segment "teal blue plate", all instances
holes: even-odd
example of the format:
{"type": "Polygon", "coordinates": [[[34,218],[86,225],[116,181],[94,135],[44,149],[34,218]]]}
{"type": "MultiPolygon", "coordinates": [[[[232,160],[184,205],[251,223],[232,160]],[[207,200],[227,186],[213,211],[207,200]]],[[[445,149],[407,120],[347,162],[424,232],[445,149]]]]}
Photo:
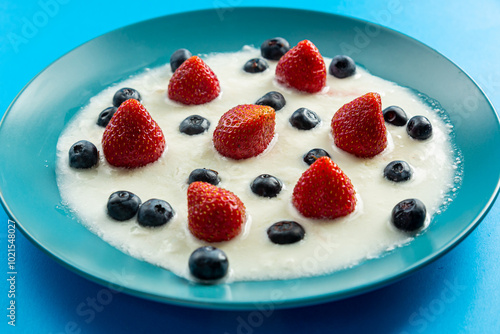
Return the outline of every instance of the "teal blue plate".
{"type": "Polygon", "coordinates": [[[350,18],[323,13],[286,9],[237,8],[223,11],[217,10],[197,11],[162,17],[125,27],[92,40],[61,57],[35,77],[22,91],[7,110],[0,127],[0,186],[3,207],[29,240],[67,267],[94,281],[140,297],[181,305],[226,309],[248,309],[256,307],[290,307],[334,300],[365,292],[393,282],[409,274],[442,255],[456,245],[477,226],[492,204],[498,192],[499,180],[500,150],[490,150],[500,146],[499,122],[493,107],[478,86],[458,67],[434,50],[409,37],[380,26],[350,18]],[[455,129],[455,141],[463,155],[463,182],[457,196],[445,212],[434,219],[428,230],[408,245],[350,269],[323,276],[282,281],[241,282],[211,286],[191,284],[167,271],[133,258],[115,249],[82,226],[71,213],[64,210],[55,179],[56,142],[62,130],[80,108],[104,88],[144,69],[167,63],[172,52],[181,47],[189,48],[194,54],[240,50],[245,43],[259,46],[264,39],[283,35],[293,45],[304,39],[311,39],[326,57],[346,52],[374,74],[415,89],[439,101],[448,112],[455,129]]]}

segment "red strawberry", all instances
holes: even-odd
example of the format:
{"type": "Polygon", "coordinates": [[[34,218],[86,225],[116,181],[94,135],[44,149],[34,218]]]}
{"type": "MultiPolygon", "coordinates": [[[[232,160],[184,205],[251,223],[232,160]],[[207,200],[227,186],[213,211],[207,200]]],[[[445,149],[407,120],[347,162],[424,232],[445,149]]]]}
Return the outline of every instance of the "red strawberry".
{"type": "Polygon", "coordinates": [[[292,202],[299,212],[306,217],[321,219],[333,219],[347,215],[355,210],[356,201],[354,188],[350,180],[338,166],[328,157],[325,156],[318,159],[302,174],[293,190],[292,202]]]}
{"type": "Polygon", "coordinates": [[[278,82],[304,92],[313,93],[319,92],[325,87],[327,75],[325,63],[323,58],[314,44],[308,40],[303,40],[281,57],[277,65],[275,73],[278,82]]]}
{"type": "Polygon", "coordinates": [[[234,159],[244,159],[256,156],[264,151],[268,146],[274,136],[275,124],[275,111],[272,107],[261,105],[250,105],[239,105],[231,109],[222,115],[214,132],[213,137],[214,146],[221,155],[234,159]]]}
{"type": "Polygon", "coordinates": [[[202,59],[196,56],[193,56],[182,63],[182,64],[174,73],[169,82],[168,91],[168,97],[172,100],[188,105],[194,104],[197,105],[207,103],[215,99],[220,94],[220,85],[218,79],[214,73],[202,59]]]}
{"type": "Polygon", "coordinates": [[[336,146],[345,151],[360,157],[366,158],[373,157],[382,152],[387,146],[386,128],[382,112],[380,95],[376,93],[368,93],[342,106],[333,116],[331,124],[332,132],[336,146]]]}
{"type": "Polygon", "coordinates": [[[149,163],[156,161],[162,154],[166,146],[165,138],[161,129],[141,103],[134,99],[130,99],[122,103],[109,122],[104,131],[102,139],[103,152],[106,159],[111,165],[118,167],[134,168],[143,166],[149,163]]]}
{"type": "Polygon", "coordinates": [[[197,238],[209,242],[218,242],[231,240],[239,234],[246,219],[245,207],[241,200],[234,194],[229,191],[205,182],[192,182],[188,188],[187,194],[188,204],[188,225],[190,232],[197,238]]]}

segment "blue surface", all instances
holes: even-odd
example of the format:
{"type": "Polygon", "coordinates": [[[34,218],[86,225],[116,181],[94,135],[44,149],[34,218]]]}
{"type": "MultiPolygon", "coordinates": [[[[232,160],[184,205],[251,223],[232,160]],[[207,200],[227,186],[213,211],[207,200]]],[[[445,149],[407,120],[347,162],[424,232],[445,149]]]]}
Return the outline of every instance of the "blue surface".
{"type": "MultiPolygon", "coordinates": [[[[20,233],[16,234],[17,277],[16,284],[16,327],[14,331],[7,324],[7,318],[0,324],[2,332],[61,333],[153,332],[157,331],[227,333],[314,332],[379,332],[384,333],[461,332],[494,333],[500,329],[499,257],[500,229],[495,222],[500,214],[496,204],[480,226],[461,244],[447,255],[411,276],[386,288],[345,300],[316,306],[280,311],[266,309],[248,312],[208,311],[160,304],[113,292],[105,287],[90,282],[65,269],[29,243],[20,233]]],[[[8,104],[29,80],[52,61],[76,46],[107,31],[135,22],[161,15],[202,8],[218,8],[221,20],[233,10],[219,6],[280,5],[274,2],[216,1],[208,3],[190,1],[189,8],[153,1],[139,11],[128,9],[137,5],[130,1],[121,1],[119,5],[102,5],[95,2],[60,1],[60,5],[44,6],[52,1],[29,1],[19,2],[3,1],[1,5],[0,51],[2,87],[0,92],[1,110],[5,110],[8,104]],[[95,14],[95,8],[102,8],[95,14]]],[[[500,43],[499,24],[500,4],[492,1],[471,7],[464,1],[456,1],[446,7],[430,2],[401,1],[369,1],[356,3],[328,1],[321,4],[296,5],[287,1],[289,7],[319,10],[361,18],[390,27],[414,37],[436,49],[455,62],[477,80],[498,109],[500,105],[498,90],[500,83],[500,71],[496,63],[500,43]]],[[[0,245],[4,250],[5,278],[7,278],[7,217],[2,213],[3,228],[0,232],[0,245]]],[[[6,316],[8,285],[1,281],[2,306],[6,316]]]]}

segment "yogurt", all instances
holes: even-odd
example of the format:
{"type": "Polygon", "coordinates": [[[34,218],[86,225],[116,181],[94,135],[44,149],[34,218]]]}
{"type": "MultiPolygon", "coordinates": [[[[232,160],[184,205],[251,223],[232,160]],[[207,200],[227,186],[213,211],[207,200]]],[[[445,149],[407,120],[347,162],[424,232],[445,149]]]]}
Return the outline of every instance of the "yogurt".
{"type": "Polygon", "coordinates": [[[444,111],[427,102],[409,89],[372,75],[358,66],[355,76],[340,80],[328,74],[327,87],[319,94],[307,94],[284,88],[274,80],[275,61],[269,61],[269,69],[261,73],[248,74],[242,70],[244,62],[261,54],[254,47],[244,47],[240,52],[205,55],[203,59],[218,77],[221,87],[221,95],[211,103],[195,106],[185,106],[169,100],[167,96],[168,83],[172,73],[168,64],[139,74],[104,90],[96,96],[78,113],[60,136],[57,146],[57,181],[63,202],[87,228],[115,247],[132,256],[169,270],[180,276],[189,278],[188,258],[195,249],[206,244],[192,236],[187,227],[187,177],[195,168],[209,168],[218,171],[221,181],[218,186],[234,192],[245,203],[248,219],[242,233],[231,241],[213,244],[227,254],[230,266],[227,281],[283,279],[325,274],[350,267],[410,242],[413,236],[397,230],[390,224],[391,210],[400,200],[417,197],[426,205],[429,221],[449,204],[456,183],[459,160],[450,139],[452,126],[445,121],[444,111]],[[123,87],[133,87],[141,93],[143,104],[164,132],[168,148],[159,160],[142,168],[127,170],[110,166],[103,157],[101,142],[104,129],[95,124],[99,113],[110,105],[115,91],[123,87]],[[381,96],[383,108],[393,105],[401,106],[409,116],[424,115],[433,123],[433,136],[428,140],[418,141],[408,137],[405,127],[387,125],[389,144],[385,151],[371,159],[358,158],[337,148],[330,134],[330,121],[339,107],[368,92],[378,92],[381,96]],[[292,191],[299,177],[308,167],[301,157],[312,148],[324,148],[351,180],[357,193],[357,207],[351,215],[333,220],[315,220],[302,217],[291,204],[292,191]],[[257,157],[236,161],[220,156],[212,144],[212,135],[220,116],[235,105],[252,103],[269,91],[280,91],[287,101],[286,106],[276,113],[276,136],[268,149],[257,157]],[[144,202],[154,197],[168,201],[175,211],[173,219],[160,228],[140,227],[134,218],[122,223],[107,217],[106,206],[109,195],[119,189],[134,192],[144,202]],[[82,139],[94,142],[100,153],[99,165],[87,171],[69,168],[68,151],[72,144],[82,139]],[[299,242],[289,245],[274,245],[267,237],[267,228],[279,220],[295,220],[304,227],[307,236],[299,242]],[[276,198],[257,197],[250,189],[250,184],[259,174],[272,174],[284,183],[283,189],[276,198]],[[322,121],[316,128],[306,131],[293,128],[289,122],[290,115],[301,106],[317,112],[322,121]],[[382,176],[385,166],[393,160],[405,160],[413,169],[412,180],[395,184],[382,176]],[[178,127],[182,120],[193,114],[201,115],[211,122],[209,130],[203,134],[191,136],[180,133],[178,127]]]}

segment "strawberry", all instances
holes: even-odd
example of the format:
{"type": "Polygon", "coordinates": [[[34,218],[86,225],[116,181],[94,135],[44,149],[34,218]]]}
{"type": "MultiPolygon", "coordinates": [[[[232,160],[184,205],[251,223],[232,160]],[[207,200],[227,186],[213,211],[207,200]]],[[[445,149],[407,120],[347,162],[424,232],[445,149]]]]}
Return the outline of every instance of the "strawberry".
{"type": "Polygon", "coordinates": [[[220,188],[209,183],[196,181],[190,184],[187,191],[188,207],[188,227],[190,231],[196,238],[209,242],[218,242],[231,240],[239,234],[246,219],[245,207],[241,200],[234,194],[228,190],[220,188]]]}
{"type": "Polygon", "coordinates": [[[196,56],[192,56],[182,63],[182,64],[174,73],[169,82],[168,89],[168,96],[171,100],[179,102],[186,105],[197,105],[207,103],[215,99],[220,94],[220,85],[217,77],[207,64],[200,58],[196,56]]]}
{"type": "Polygon", "coordinates": [[[162,154],[166,146],[165,138],[161,129],[141,103],[134,99],[130,99],[122,103],[109,122],[104,131],[102,142],[103,152],[105,157],[109,164],[118,167],[134,168],[143,166],[157,160],[162,154]]]}
{"type": "Polygon", "coordinates": [[[213,142],[216,149],[221,155],[234,159],[244,159],[256,156],[264,151],[268,146],[274,136],[275,126],[275,111],[272,107],[261,105],[247,104],[249,105],[239,105],[231,109],[222,115],[213,133],[213,142]]]}
{"type": "Polygon", "coordinates": [[[278,82],[304,92],[313,93],[319,92],[325,87],[327,75],[325,61],[314,44],[308,40],[303,40],[281,57],[276,68],[275,75],[278,82]]]}
{"type": "Polygon", "coordinates": [[[347,152],[363,158],[368,158],[373,157],[382,152],[387,146],[387,132],[382,112],[380,95],[376,93],[368,93],[344,105],[336,112],[332,119],[331,126],[332,132],[336,146],[347,152]]]}
{"type": "Polygon", "coordinates": [[[333,219],[347,215],[354,211],[356,203],[355,191],[350,180],[338,166],[328,157],[325,156],[318,159],[302,174],[294,188],[292,198],[292,203],[301,214],[306,217],[320,219],[333,219]]]}

